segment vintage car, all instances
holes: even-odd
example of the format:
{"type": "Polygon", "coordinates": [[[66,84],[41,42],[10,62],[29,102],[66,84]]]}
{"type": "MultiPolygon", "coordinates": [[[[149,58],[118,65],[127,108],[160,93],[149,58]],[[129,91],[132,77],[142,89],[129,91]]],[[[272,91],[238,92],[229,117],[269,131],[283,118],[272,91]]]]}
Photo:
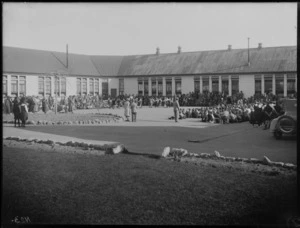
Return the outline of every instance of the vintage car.
{"type": "Polygon", "coordinates": [[[280,139],[281,138],[283,134],[292,135],[296,134],[297,132],[297,100],[295,99],[284,99],[282,102],[285,113],[282,115],[272,120],[270,126],[270,132],[273,133],[273,134],[276,139],[280,139]]]}

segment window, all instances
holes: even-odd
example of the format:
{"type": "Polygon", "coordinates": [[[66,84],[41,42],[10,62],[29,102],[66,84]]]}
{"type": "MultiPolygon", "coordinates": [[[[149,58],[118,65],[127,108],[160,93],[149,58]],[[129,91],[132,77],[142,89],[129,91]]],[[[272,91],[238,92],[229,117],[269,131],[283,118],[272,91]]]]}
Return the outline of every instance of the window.
{"type": "Polygon", "coordinates": [[[261,80],[261,75],[256,75],[254,76],[255,78],[255,94],[261,94],[262,93],[261,88],[262,83],[261,80]]]}
{"type": "Polygon", "coordinates": [[[229,94],[229,82],[228,78],[223,78],[222,81],[222,92],[227,95],[229,94]]]}
{"type": "Polygon", "coordinates": [[[287,94],[288,96],[295,93],[296,91],[296,75],[292,74],[288,74],[287,77],[287,94]]]}
{"type": "Polygon", "coordinates": [[[172,96],[172,79],[166,79],[166,96],[172,96]]]}
{"type": "Polygon", "coordinates": [[[148,80],[149,79],[145,79],[144,82],[144,95],[148,95],[149,93],[148,80]]]}
{"type": "Polygon", "coordinates": [[[81,78],[77,78],[77,94],[80,95],[81,95],[81,78]]]}
{"type": "Polygon", "coordinates": [[[209,91],[209,78],[207,77],[203,77],[202,82],[203,80],[203,86],[202,84],[203,92],[208,91],[209,91]]]}
{"type": "Polygon", "coordinates": [[[3,95],[7,96],[7,75],[3,75],[3,93],[2,91],[3,95]]]}
{"type": "Polygon", "coordinates": [[[38,80],[38,87],[39,95],[44,95],[44,77],[39,77],[38,80]]]}
{"type": "Polygon", "coordinates": [[[231,77],[232,83],[232,95],[237,94],[239,91],[239,76],[233,76],[231,77]]]}
{"type": "Polygon", "coordinates": [[[163,86],[162,79],[158,79],[158,96],[162,96],[163,94],[163,86]]]}
{"type": "Polygon", "coordinates": [[[13,75],[12,77],[11,75],[11,94],[13,94],[17,96],[18,94],[18,76],[13,75]]]}
{"type": "Polygon", "coordinates": [[[82,81],[82,94],[85,95],[87,94],[87,78],[83,78],[82,81]]]}
{"type": "Polygon", "coordinates": [[[38,81],[38,85],[39,95],[45,96],[48,95],[48,96],[51,95],[52,80],[51,77],[39,76],[38,81]]]}
{"type": "Polygon", "coordinates": [[[95,94],[98,95],[99,95],[99,79],[95,79],[95,94]]]}
{"type": "Polygon", "coordinates": [[[284,94],[284,76],[282,75],[275,75],[275,83],[276,91],[275,89],[276,95],[283,96],[284,94]]]}
{"type": "Polygon", "coordinates": [[[214,92],[218,92],[219,90],[219,79],[216,77],[212,77],[212,91],[214,92]]]}
{"type": "Polygon", "coordinates": [[[103,99],[107,99],[108,97],[108,82],[102,82],[102,93],[103,99]]]}
{"type": "Polygon", "coordinates": [[[200,91],[200,78],[199,77],[195,77],[194,80],[194,91],[197,95],[200,91]]]}
{"type": "Polygon", "coordinates": [[[51,95],[51,77],[46,77],[45,80],[45,89],[46,87],[45,94],[47,95],[51,95]]]}
{"type": "Polygon", "coordinates": [[[60,81],[61,91],[61,95],[64,95],[65,97],[66,93],[66,77],[60,77],[60,81]]]}
{"type": "Polygon", "coordinates": [[[175,91],[176,95],[181,95],[181,78],[176,78],[175,81],[175,91]]]}
{"type": "Polygon", "coordinates": [[[20,92],[19,90],[20,95],[26,95],[26,77],[24,76],[19,76],[19,80],[20,92]]]}
{"type": "Polygon", "coordinates": [[[124,95],[124,78],[120,79],[119,80],[119,95],[124,95]]]}
{"type": "Polygon", "coordinates": [[[60,87],[59,78],[57,77],[55,77],[55,84],[54,93],[59,96],[60,87]]]}
{"type": "Polygon", "coordinates": [[[90,78],[89,81],[89,93],[90,95],[94,95],[94,78],[90,78]]]}
{"type": "MultiPolygon", "coordinates": [[[[62,76],[58,77],[55,77],[55,82],[54,93],[58,95],[59,96],[65,96],[66,94],[66,77],[61,77],[62,76]]],[[[80,80],[80,78],[77,78],[77,90],[77,94],[79,94],[78,91],[78,86],[81,84],[78,84],[78,83],[80,80]]],[[[80,92],[80,89],[79,90],[80,92]]]]}
{"type": "Polygon", "coordinates": [[[155,96],[156,96],[156,79],[153,79],[152,77],[151,81],[152,85],[151,87],[152,91],[152,95],[155,96]]]}
{"type": "Polygon", "coordinates": [[[144,81],[140,80],[138,82],[138,95],[143,95],[143,82],[144,81]]]}
{"type": "Polygon", "coordinates": [[[267,95],[269,93],[272,92],[272,75],[264,75],[264,88],[265,86],[264,90],[267,95]]]}

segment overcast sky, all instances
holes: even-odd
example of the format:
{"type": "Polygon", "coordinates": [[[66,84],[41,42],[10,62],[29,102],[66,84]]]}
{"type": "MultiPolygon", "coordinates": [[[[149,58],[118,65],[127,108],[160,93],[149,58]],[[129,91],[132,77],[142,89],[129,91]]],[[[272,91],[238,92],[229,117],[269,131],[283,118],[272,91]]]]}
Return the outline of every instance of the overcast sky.
{"type": "Polygon", "coordinates": [[[264,47],[297,45],[297,3],[3,3],[3,45],[7,46],[56,51],[64,52],[68,43],[70,52],[79,54],[96,55],[123,55],[154,54],[158,46],[161,53],[169,53],[176,52],[179,44],[182,48],[182,52],[227,49],[228,45],[232,45],[232,48],[247,48],[247,37],[250,37],[250,47],[257,47],[258,43],[262,43],[264,47]]]}

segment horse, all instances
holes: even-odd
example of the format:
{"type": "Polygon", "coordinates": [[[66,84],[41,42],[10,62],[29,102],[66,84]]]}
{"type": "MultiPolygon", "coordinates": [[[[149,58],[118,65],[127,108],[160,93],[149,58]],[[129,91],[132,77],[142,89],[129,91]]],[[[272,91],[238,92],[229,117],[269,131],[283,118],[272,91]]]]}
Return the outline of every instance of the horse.
{"type": "Polygon", "coordinates": [[[270,124],[273,119],[278,117],[279,115],[275,109],[273,108],[268,104],[263,110],[264,114],[264,120],[265,128],[263,129],[268,129],[270,128],[270,124]]]}
{"type": "Polygon", "coordinates": [[[16,98],[15,99],[13,102],[13,106],[14,122],[14,123],[15,128],[18,121],[18,126],[20,127],[21,116],[21,112],[19,104],[19,100],[20,99],[16,98]]]}
{"type": "Polygon", "coordinates": [[[20,109],[20,118],[22,122],[22,127],[25,127],[26,123],[26,122],[28,119],[28,111],[26,109],[26,104],[21,102],[20,109]]]}
{"type": "Polygon", "coordinates": [[[253,126],[253,128],[256,123],[259,127],[260,126],[265,122],[265,113],[264,113],[262,108],[255,106],[254,107],[254,111],[251,111],[250,115],[250,119],[249,120],[250,124],[254,125],[253,126]]]}
{"type": "Polygon", "coordinates": [[[275,109],[274,109],[269,105],[268,104],[265,108],[254,106],[254,111],[251,112],[249,121],[253,126],[256,124],[259,126],[264,125],[264,128],[265,130],[269,128],[271,120],[279,116],[275,109]]]}

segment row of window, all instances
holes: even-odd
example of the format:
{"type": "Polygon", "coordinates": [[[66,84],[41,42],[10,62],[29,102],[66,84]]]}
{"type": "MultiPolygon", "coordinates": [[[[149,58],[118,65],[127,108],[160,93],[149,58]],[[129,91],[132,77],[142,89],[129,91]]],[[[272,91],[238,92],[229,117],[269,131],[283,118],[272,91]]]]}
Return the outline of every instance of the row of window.
{"type": "MultiPolygon", "coordinates": [[[[231,84],[232,94],[235,94],[239,92],[239,80],[238,76],[232,76],[231,79],[231,84]]],[[[229,79],[227,78],[222,78],[221,83],[221,91],[228,95],[229,93],[229,79]]],[[[204,92],[208,92],[209,90],[209,77],[202,77],[202,91],[204,92]]],[[[219,90],[219,78],[217,77],[212,77],[212,92],[218,92],[219,90]]],[[[199,77],[195,77],[194,80],[194,91],[195,93],[199,93],[200,91],[200,79],[199,77]]]]}
{"type": "MultiPolygon", "coordinates": [[[[51,77],[43,76],[39,76],[38,79],[38,94],[43,96],[47,96],[51,95],[52,87],[52,79],[51,77]]],[[[54,94],[58,95],[59,96],[65,96],[66,94],[66,78],[64,77],[57,77],[55,78],[54,79],[54,94]]]]}
{"type": "MultiPolygon", "coordinates": [[[[163,95],[163,84],[162,79],[151,79],[151,85],[152,95],[163,95]]],[[[149,95],[149,91],[148,90],[149,88],[148,83],[149,83],[148,79],[143,79],[145,80],[138,79],[138,94],[141,95],[149,95]]],[[[175,78],[175,94],[178,95],[182,94],[182,82],[181,78],[175,78]]],[[[172,79],[167,77],[165,86],[166,92],[166,96],[172,96],[172,79]]],[[[238,77],[232,77],[232,94],[239,92],[239,81],[238,77]]],[[[209,91],[209,77],[203,77],[202,80],[202,86],[203,92],[208,91],[209,91]]],[[[212,78],[212,91],[215,92],[219,91],[219,79],[217,78],[212,78]]],[[[194,81],[194,92],[198,93],[199,91],[200,93],[200,78],[195,76],[194,81]]],[[[228,94],[228,88],[229,80],[227,79],[222,79],[222,91],[223,91],[228,94]]],[[[121,79],[119,80],[123,80],[125,79],[121,79]]]]}
{"type": "MultiPolygon", "coordinates": [[[[66,77],[57,77],[53,78],[48,76],[38,76],[38,94],[43,96],[47,96],[51,95],[52,87],[52,80],[54,80],[54,94],[57,94],[59,96],[66,96],[66,77]]],[[[26,76],[11,75],[11,96],[19,96],[26,95],[26,76]]],[[[77,94],[87,94],[87,78],[77,78],[77,94]]],[[[92,95],[99,94],[99,79],[89,78],[89,93],[92,95]]],[[[8,76],[3,74],[3,94],[6,95],[8,94],[8,76]]],[[[106,86],[106,94],[108,91],[108,86],[106,86]]],[[[105,93],[105,88],[104,91],[105,93]]]]}
{"type": "MultiPolygon", "coordinates": [[[[275,94],[281,96],[285,95],[284,94],[284,76],[282,75],[276,75],[275,78],[275,94]]],[[[288,74],[287,77],[287,94],[288,96],[296,92],[296,76],[293,74],[288,74]]],[[[273,76],[271,75],[265,75],[264,78],[264,91],[265,93],[269,93],[273,91],[273,76]]],[[[261,94],[262,92],[262,79],[261,75],[255,75],[255,94],[261,94]]]]}
{"type": "MultiPolygon", "coordinates": [[[[11,95],[19,96],[21,95],[25,95],[26,93],[26,78],[25,76],[13,75],[11,77],[11,95]]],[[[7,75],[3,75],[3,94],[7,94],[8,92],[8,79],[7,75]]]]}
{"type": "MultiPolygon", "coordinates": [[[[151,89],[152,95],[156,95],[160,96],[163,95],[163,83],[162,79],[151,79],[151,89]]],[[[149,95],[149,83],[148,79],[140,80],[139,78],[138,83],[138,94],[141,95],[149,95]]],[[[172,79],[168,78],[166,80],[166,96],[172,96],[172,79]]],[[[181,82],[181,78],[175,78],[175,93],[178,95],[182,93],[181,82]]]]}
{"type": "MultiPolygon", "coordinates": [[[[54,93],[60,96],[66,95],[66,77],[60,77],[52,78],[48,76],[38,76],[38,93],[41,95],[50,95],[52,90],[52,80],[54,80],[54,93]]],[[[95,94],[99,94],[99,79],[95,78],[77,78],[77,94],[84,95],[88,93],[87,89],[89,85],[89,94],[93,95],[95,94]]],[[[273,75],[264,75],[263,80],[261,75],[255,75],[255,94],[261,94],[263,88],[265,93],[273,92],[273,75]],[[264,88],[261,87],[264,83],[264,88]]],[[[20,95],[26,94],[26,76],[11,75],[11,95],[19,96],[20,95]]],[[[212,91],[215,92],[219,91],[219,86],[221,86],[221,91],[228,95],[229,92],[229,79],[225,77],[221,79],[221,85],[219,85],[219,77],[212,76],[212,91]]],[[[151,78],[150,82],[152,95],[163,95],[163,78],[151,78]]],[[[287,74],[287,96],[296,92],[296,74],[287,74]]],[[[275,94],[281,96],[284,94],[284,75],[275,75],[275,94]]],[[[138,95],[149,95],[149,82],[148,77],[144,79],[138,79],[138,95]]],[[[231,84],[232,94],[239,92],[239,76],[231,76],[231,84]]],[[[165,83],[166,96],[172,96],[172,79],[167,77],[165,83]]],[[[182,83],[181,78],[175,78],[175,94],[178,95],[182,93],[182,83]]],[[[209,91],[209,76],[202,76],[202,92],[209,91]]],[[[194,90],[196,93],[200,92],[200,77],[194,77],[194,90]]],[[[8,83],[8,79],[7,75],[3,75],[3,94],[7,94],[8,83]]],[[[119,95],[124,95],[125,91],[124,84],[124,79],[119,79],[119,95]]],[[[102,95],[107,96],[108,94],[108,82],[102,82],[102,95]]]]}
{"type": "MultiPolygon", "coordinates": [[[[88,93],[87,89],[88,87],[87,82],[87,78],[77,78],[77,94],[80,95],[86,95],[88,93]]],[[[89,94],[94,95],[94,94],[97,95],[99,94],[99,79],[93,78],[89,78],[89,90],[89,94]]]]}
{"type": "MultiPolygon", "coordinates": [[[[229,93],[229,78],[225,77],[221,78],[221,85],[219,85],[219,76],[213,76],[211,80],[212,92],[219,92],[219,86],[221,86],[221,91],[228,95],[229,93]]],[[[163,95],[163,88],[162,79],[151,79],[150,80],[152,92],[152,95],[163,95]]],[[[275,94],[280,96],[284,95],[284,75],[275,75],[275,94]]],[[[287,96],[296,92],[296,74],[287,74],[287,96]]],[[[149,95],[149,88],[148,84],[149,82],[147,78],[145,79],[138,79],[138,95],[149,95]]],[[[273,75],[264,75],[264,92],[269,93],[273,91],[273,75]]],[[[231,76],[231,94],[233,95],[239,92],[239,76],[231,76]]],[[[255,94],[262,94],[262,75],[255,75],[255,94]]],[[[166,82],[165,86],[166,90],[166,96],[172,96],[172,79],[166,77],[166,82]]],[[[209,76],[202,76],[202,92],[209,91],[209,76]]],[[[175,94],[177,95],[181,94],[181,78],[175,78],[175,94]]],[[[200,77],[194,77],[194,92],[199,94],[200,90],[200,77]]],[[[124,93],[124,79],[120,79],[119,85],[123,85],[122,89],[120,89],[120,94],[124,93]]]]}

